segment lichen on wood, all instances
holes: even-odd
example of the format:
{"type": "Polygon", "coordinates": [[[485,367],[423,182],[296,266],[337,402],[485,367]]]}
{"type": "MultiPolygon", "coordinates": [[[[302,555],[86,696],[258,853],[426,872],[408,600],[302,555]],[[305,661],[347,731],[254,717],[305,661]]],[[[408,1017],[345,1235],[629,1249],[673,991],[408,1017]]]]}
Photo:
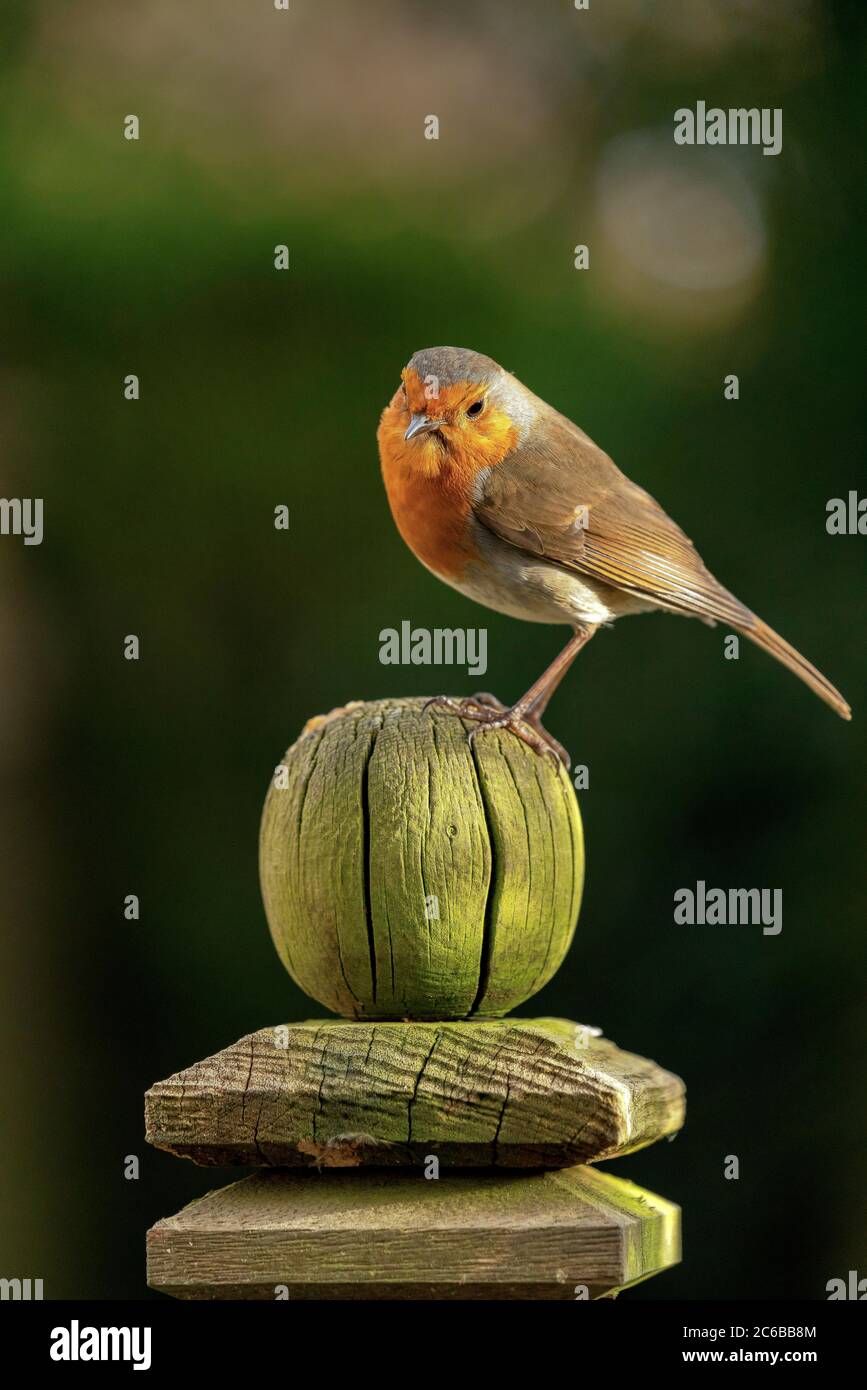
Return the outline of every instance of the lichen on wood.
{"type": "Polygon", "coordinates": [[[413,1173],[337,1172],[306,1174],[275,1172],[256,1174],[197,1200],[174,1216],[158,1222],[148,1234],[148,1284],[164,1293],[191,1299],[567,1299],[603,1297],[671,1266],[680,1258],[679,1208],[619,1177],[582,1166],[552,1173],[448,1174],[433,1182],[413,1173]]]}
{"type": "Polygon", "coordinates": [[[414,699],[355,703],[311,723],[287,753],[266,798],[260,837],[260,873],[267,918],[279,956],[302,989],[335,1012],[354,1019],[442,1019],[497,1017],[533,995],[553,976],[570,945],[579,909],[584,871],[582,827],[575,794],[565,770],[506,731],[484,732],[470,746],[466,737],[473,725],[414,699]]]}
{"type": "Polygon", "coordinates": [[[560,1018],[438,1023],[353,1022],[318,1020],[264,1029],[151,1088],[146,1097],[146,1133],[150,1143],[203,1164],[244,1164],[317,1167],[422,1166],[431,1154],[444,1166],[553,1167],[613,1158],[674,1134],[684,1122],[685,1096],[682,1080],[646,1059],[623,1051],[592,1031],[560,1018]]]}

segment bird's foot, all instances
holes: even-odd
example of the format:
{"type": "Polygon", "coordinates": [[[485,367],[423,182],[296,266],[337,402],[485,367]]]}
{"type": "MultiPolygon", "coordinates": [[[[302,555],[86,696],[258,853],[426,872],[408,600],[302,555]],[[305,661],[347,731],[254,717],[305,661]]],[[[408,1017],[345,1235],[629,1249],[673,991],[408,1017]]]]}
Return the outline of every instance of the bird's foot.
{"type": "Polygon", "coordinates": [[[435,697],[427,701],[424,708],[437,707],[465,719],[476,721],[479,727],[469,731],[468,738],[471,747],[478,735],[488,730],[507,729],[527,744],[539,755],[550,754],[556,763],[562,763],[568,771],[571,760],[567,751],[543,726],[540,718],[525,710],[519,705],[510,708],[504,705],[498,698],[487,692],[481,692],[473,696],[457,701],[445,696],[435,697]]]}

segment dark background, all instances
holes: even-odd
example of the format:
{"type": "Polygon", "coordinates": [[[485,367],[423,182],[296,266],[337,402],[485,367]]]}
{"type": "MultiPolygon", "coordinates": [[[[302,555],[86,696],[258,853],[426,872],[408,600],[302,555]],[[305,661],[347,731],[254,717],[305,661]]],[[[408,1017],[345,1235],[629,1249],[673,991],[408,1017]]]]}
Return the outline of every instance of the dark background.
{"type": "Polygon", "coordinates": [[[547,724],[592,772],[582,803],[588,852],[587,892],[575,944],[554,982],[519,1012],[581,1019],[685,1076],[690,1095],[683,1135],[614,1166],[683,1205],[684,1263],[626,1297],[824,1298],[827,1280],[864,1267],[864,537],[826,534],[825,502],[863,485],[863,333],[863,32],[856,5],[708,0],[680,3],[412,4],[295,3],[281,14],[266,0],[16,3],[0,19],[1,493],[45,497],[46,537],[39,549],[0,537],[3,1181],[0,1185],[0,1275],[44,1278],[46,1297],[142,1297],[146,1226],[227,1178],[146,1148],[141,1096],[148,1085],[261,1026],[317,1013],[282,971],[267,934],[257,883],[257,824],[271,769],[307,717],[350,699],[476,688],[466,673],[380,666],[378,633],[384,626],[488,626],[488,688],[515,698],[538,674],[566,634],[488,613],[436,582],[403,546],[388,515],[373,439],[378,416],[415,348],[450,342],[488,352],[577,421],[672,512],[721,579],[824,669],[855,707],[847,726],[778,666],[744,642],[739,662],[723,659],[723,632],[665,616],[625,622],[592,643],[552,704],[547,724]],[[783,108],[783,150],[677,148],[672,112],[698,101],[783,108]],[[783,888],[784,931],[674,925],[673,892],[696,883],[783,888]],[[140,375],[141,401],[123,400],[123,376],[140,375]],[[141,921],[123,919],[125,894],[141,895],[141,921]],[[140,662],[122,659],[125,634],[140,635],[140,662]],[[121,137],[128,112],[142,120],[137,144],[121,137]],[[590,245],[590,271],[572,268],[577,242],[590,245]],[[290,271],[273,270],[275,244],[290,246],[290,271]],[[290,531],[274,531],[273,507],[290,506],[290,531]],[[141,1180],[123,1180],[127,1154],[141,1156],[141,1180]],[[723,399],[725,374],[739,374],[740,400],[723,399]],[[440,116],[440,140],[423,139],[425,115],[440,116]],[[722,1177],[729,1154],[740,1156],[740,1181],[722,1177]]]}

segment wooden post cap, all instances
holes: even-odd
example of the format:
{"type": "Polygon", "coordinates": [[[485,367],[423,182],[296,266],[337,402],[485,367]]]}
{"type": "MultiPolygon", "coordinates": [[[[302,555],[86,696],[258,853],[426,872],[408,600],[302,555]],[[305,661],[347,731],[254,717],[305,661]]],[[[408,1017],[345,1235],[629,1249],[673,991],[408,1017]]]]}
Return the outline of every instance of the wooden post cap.
{"type": "Polygon", "coordinates": [[[203,1164],[242,1164],[313,1167],[421,1166],[432,1156],[443,1166],[554,1167],[617,1157],[676,1133],[684,1122],[685,1090],[680,1078],[642,1057],[622,1051],[595,1031],[561,1019],[428,1023],[311,1021],[261,1030],[151,1088],[145,1100],[146,1134],[150,1143],[203,1164]]]}
{"type": "Polygon", "coordinates": [[[606,1296],[670,1267],[680,1259],[680,1214],[677,1206],[627,1181],[583,1166],[551,1173],[448,1174],[433,1182],[411,1173],[261,1173],[194,1201],[177,1215],[158,1222],[147,1234],[149,1287],[183,1299],[584,1299],[606,1296]]]}
{"type": "Polygon", "coordinates": [[[466,734],[474,725],[425,706],[420,698],[352,704],[310,723],[275,771],[264,807],[260,839],[261,884],[268,924],[280,958],[302,990],[333,1011],[353,1019],[451,1019],[500,1016],[537,992],[555,974],[572,940],[583,886],[584,858],[581,821],[574,791],[565,769],[506,731],[484,731],[470,748],[466,734]]]}

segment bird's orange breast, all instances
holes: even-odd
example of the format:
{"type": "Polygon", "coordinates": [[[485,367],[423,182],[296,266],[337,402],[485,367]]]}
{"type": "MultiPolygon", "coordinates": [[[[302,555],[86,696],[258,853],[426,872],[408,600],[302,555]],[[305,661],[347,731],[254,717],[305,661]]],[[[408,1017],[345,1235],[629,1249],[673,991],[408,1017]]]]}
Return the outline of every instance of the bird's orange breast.
{"type": "Polygon", "coordinates": [[[512,448],[518,434],[507,420],[496,437],[489,441],[486,453],[478,454],[463,446],[460,437],[451,436],[448,450],[433,436],[417,437],[407,442],[404,437],[410,415],[400,389],[382,414],[377,436],[384,482],[394,521],[405,543],[428,568],[447,581],[455,581],[477,553],[469,526],[474,485],[480,470],[501,460],[512,448]]]}
{"type": "Polygon", "coordinates": [[[398,393],[383,413],[378,432],[378,438],[383,478],[392,514],[403,540],[425,565],[441,577],[451,580],[460,575],[475,553],[468,530],[470,499],[468,481],[458,470],[440,461],[437,456],[441,447],[431,438],[405,441],[406,414],[398,393]]]}

